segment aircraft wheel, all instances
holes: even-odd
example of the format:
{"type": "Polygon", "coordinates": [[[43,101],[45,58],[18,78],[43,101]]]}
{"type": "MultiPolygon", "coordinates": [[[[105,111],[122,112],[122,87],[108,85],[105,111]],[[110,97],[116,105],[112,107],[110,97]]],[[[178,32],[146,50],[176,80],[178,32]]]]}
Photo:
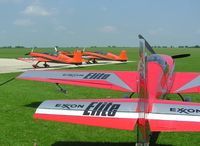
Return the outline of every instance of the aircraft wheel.
{"type": "Polygon", "coordinates": [[[45,68],[51,67],[47,64],[43,64],[45,68]]]}
{"type": "Polygon", "coordinates": [[[89,61],[85,62],[88,64],[91,64],[91,62],[89,61]]]}
{"type": "Polygon", "coordinates": [[[39,67],[38,66],[34,64],[35,65],[31,65],[35,68],[39,67]]]}
{"type": "Polygon", "coordinates": [[[97,64],[98,63],[95,59],[93,62],[92,60],[93,64],[97,64]]]}
{"type": "Polygon", "coordinates": [[[192,102],[192,98],[188,96],[184,98],[184,101],[188,102],[192,102]]]}
{"type": "Polygon", "coordinates": [[[128,94],[125,94],[121,97],[126,98],[130,98],[128,94]]]}

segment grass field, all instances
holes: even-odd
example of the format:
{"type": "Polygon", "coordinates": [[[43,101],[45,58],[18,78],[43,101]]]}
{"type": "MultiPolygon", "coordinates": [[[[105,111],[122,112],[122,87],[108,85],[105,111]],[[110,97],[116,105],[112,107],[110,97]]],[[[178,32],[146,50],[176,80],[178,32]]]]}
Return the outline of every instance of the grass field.
{"type": "MultiPolygon", "coordinates": [[[[109,129],[62,123],[38,120],[32,118],[32,116],[41,102],[48,99],[69,99],[92,98],[120,98],[125,94],[122,92],[100,89],[90,88],[67,85],[62,85],[70,92],[67,94],[63,94],[59,92],[54,84],[33,81],[13,80],[13,81],[0,87],[0,112],[1,110],[0,119],[0,146],[32,146],[36,144],[40,146],[77,146],[81,145],[92,146],[134,146],[136,139],[136,133],[133,131],[124,131],[109,129]]],[[[200,72],[200,64],[199,59],[200,53],[200,49],[193,49],[156,49],[156,52],[171,55],[186,53],[191,53],[191,57],[176,60],[176,71],[200,72]]],[[[174,133],[161,133],[158,139],[158,145],[169,146],[177,146],[200,145],[200,133],[174,133]]],[[[126,70],[131,71],[137,69],[138,54],[138,50],[134,48],[127,48],[129,60],[134,60],[135,62],[102,66],[84,67],[78,68],[84,70],[126,70]]],[[[0,58],[12,58],[23,57],[25,53],[29,52],[31,50],[23,49],[0,49],[0,58]]],[[[20,74],[21,73],[10,73],[6,74],[0,74],[0,83],[5,81],[20,74]]],[[[121,49],[112,48],[104,49],[106,51],[111,51],[115,53],[119,53],[121,49]]],[[[200,102],[199,94],[193,94],[193,101],[200,102]]],[[[177,99],[177,95],[170,95],[170,98],[177,99]]],[[[92,50],[100,50],[100,48],[95,49],[89,49],[92,50]]]]}

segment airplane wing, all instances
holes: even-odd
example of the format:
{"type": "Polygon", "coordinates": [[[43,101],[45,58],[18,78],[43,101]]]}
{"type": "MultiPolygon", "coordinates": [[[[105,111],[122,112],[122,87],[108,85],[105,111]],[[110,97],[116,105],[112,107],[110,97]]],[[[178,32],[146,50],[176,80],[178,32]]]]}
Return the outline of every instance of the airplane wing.
{"type": "Polygon", "coordinates": [[[50,62],[51,60],[46,59],[42,58],[38,58],[40,57],[36,58],[36,61],[45,62],[50,62]]]}
{"type": "Polygon", "coordinates": [[[175,75],[174,82],[172,87],[170,91],[170,93],[200,93],[200,73],[180,72],[176,72],[175,75]]]}
{"type": "Polygon", "coordinates": [[[33,80],[47,82],[76,85],[81,86],[87,86],[99,88],[103,88],[107,89],[123,91],[128,92],[137,92],[137,85],[136,80],[137,76],[137,72],[121,71],[93,71],[73,70],[68,71],[64,70],[50,70],[45,70],[41,71],[37,70],[32,70],[23,73],[16,78],[27,80],[33,80]]]}
{"type": "Polygon", "coordinates": [[[101,59],[99,57],[93,56],[82,56],[82,58],[87,59],[101,59]]]}
{"type": "Polygon", "coordinates": [[[18,60],[25,61],[26,62],[30,62],[28,63],[36,61],[36,58],[18,58],[18,60]]]}
{"type": "Polygon", "coordinates": [[[99,99],[93,100],[95,99],[91,100],[52,100],[44,101],[37,109],[34,115],[34,118],[53,121],[64,122],[94,126],[109,128],[119,129],[124,130],[133,130],[134,128],[139,115],[137,112],[138,99],[99,99]]]}
{"type": "Polygon", "coordinates": [[[17,59],[23,61],[28,62],[32,62],[37,61],[43,62],[47,62],[51,61],[43,58],[19,58],[17,59]]]}
{"type": "Polygon", "coordinates": [[[161,131],[170,132],[174,131],[179,132],[183,131],[194,132],[200,132],[200,103],[187,102],[177,101],[161,100],[157,100],[152,106],[152,113],[151,111],[148,115],[147,113],[147,118],[149,121],[149,123],[151,131],[161,131]]]}

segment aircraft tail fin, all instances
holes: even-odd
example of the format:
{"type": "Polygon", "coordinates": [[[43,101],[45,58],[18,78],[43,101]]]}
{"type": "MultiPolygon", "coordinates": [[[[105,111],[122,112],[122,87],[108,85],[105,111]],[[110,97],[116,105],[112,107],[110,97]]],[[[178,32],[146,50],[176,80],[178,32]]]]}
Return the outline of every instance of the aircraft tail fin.
{"type": "Polygon", "coordinates": [[[82,51],[78,51],[78,50],[74,52],[74,57],[73,58],[74,62],[78,64],[82,64],[83,61],[82,56],[82,51]]]}
{"type": "Polygon", "coordinates": [[[124,50],[123,49],[120,53],[119,58],[120,56],[121,60],[126,61],[128,60],[127,56],[127,52],[124,50]]]}

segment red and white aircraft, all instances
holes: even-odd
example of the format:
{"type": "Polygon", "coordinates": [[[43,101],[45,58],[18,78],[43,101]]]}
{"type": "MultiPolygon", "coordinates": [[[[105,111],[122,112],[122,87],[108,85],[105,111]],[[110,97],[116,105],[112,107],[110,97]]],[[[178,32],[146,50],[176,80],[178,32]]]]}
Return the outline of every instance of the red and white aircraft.
{"type": "Polygon", "coordinates": [[[138,136],[136,145],[147,145],[152,141],[151,137],[158,135],[159,132],[189,131],[194,132],[200,132],[200,103],[188,102],[185,100],[181,94],[188,93],[200,93],[200,73],[188,72],[174,72],[175,67],[174,58],[179,58],[189,56],[187,54],[171,56],[158,54],[157,55],[145,39],[139,34],[140,44],[140,48],[139,53],[140,57],[140,61],[138,65],[138,71],[83,71],[79,70],[69,71],[28,71],[18,76],[19,79],[32,80],[48,82],[86,86],[137,93],[139,98],[117,99],[98,99],[76,100],[48,100],[43,102],[37,109],[34,115],[34,118],[54,121],[65,122],[95,126],[120,129],[123,130],[134,130],[137,125],[138,136]],[[177,94],[181,97],[183,101],[166,100],[166,94],[177,94]],[[151,55],[147,56],[145,52],[146,48],[150,51],[151,55]]]}

